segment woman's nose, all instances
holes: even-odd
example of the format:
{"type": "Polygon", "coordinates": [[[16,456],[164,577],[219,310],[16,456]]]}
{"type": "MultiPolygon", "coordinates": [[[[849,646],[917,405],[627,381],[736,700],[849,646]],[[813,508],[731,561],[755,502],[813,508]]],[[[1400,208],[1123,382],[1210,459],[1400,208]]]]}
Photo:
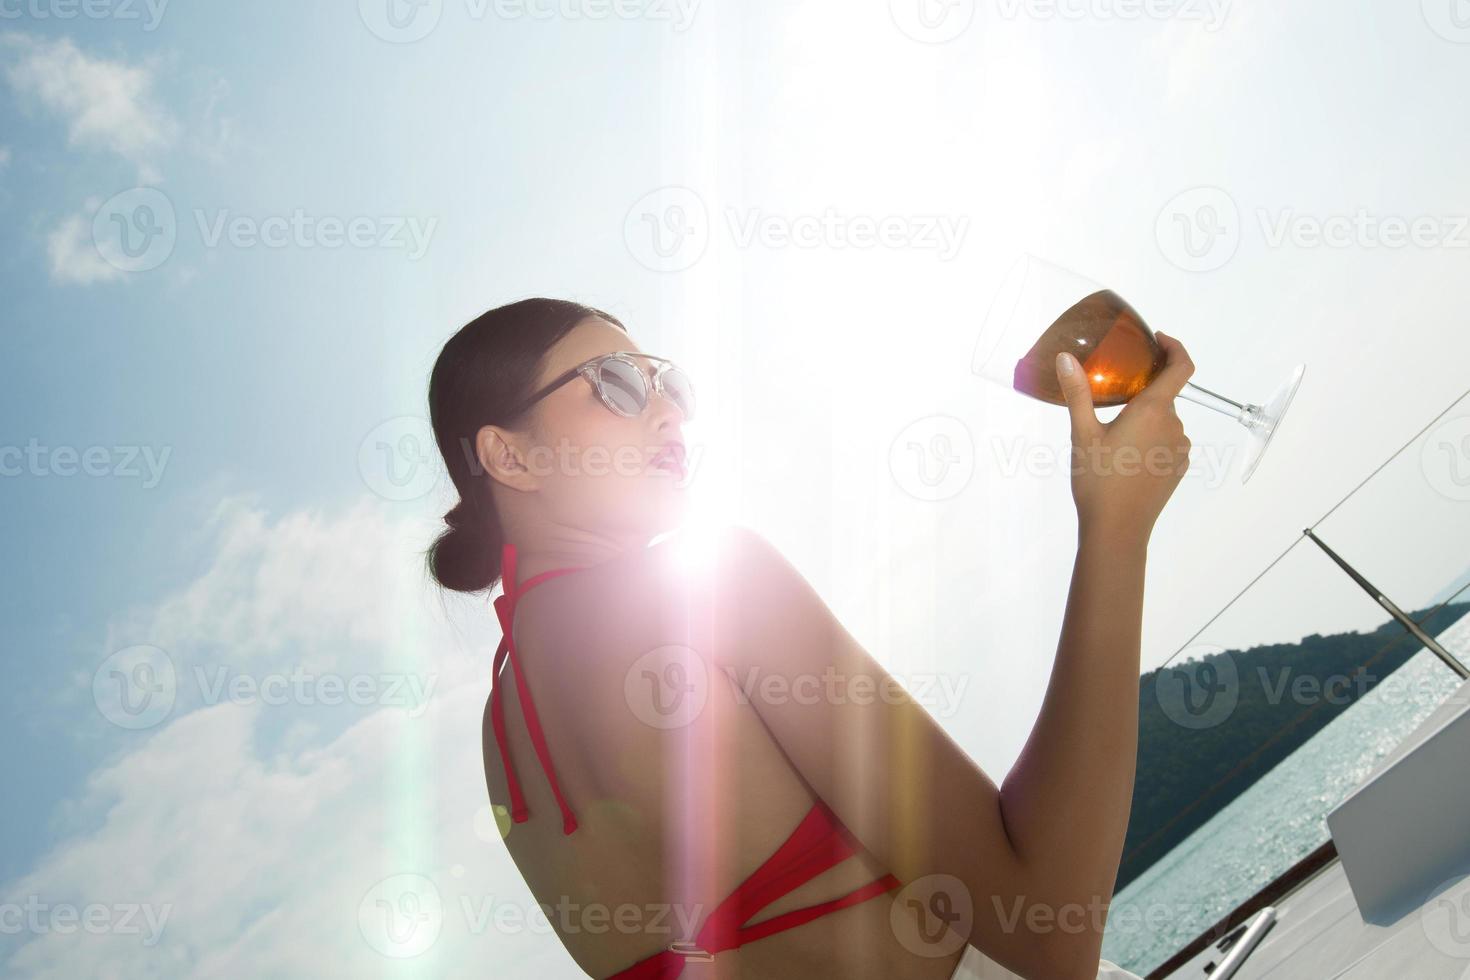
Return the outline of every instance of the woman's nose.
{"type": "Polygon", "coordinates": [[[682,410],[677,403],[660,391],[654,390],[650,396],[649,410],[654,422],[660,424],[666,421],[676,422],[684,420],[682,410]]]}

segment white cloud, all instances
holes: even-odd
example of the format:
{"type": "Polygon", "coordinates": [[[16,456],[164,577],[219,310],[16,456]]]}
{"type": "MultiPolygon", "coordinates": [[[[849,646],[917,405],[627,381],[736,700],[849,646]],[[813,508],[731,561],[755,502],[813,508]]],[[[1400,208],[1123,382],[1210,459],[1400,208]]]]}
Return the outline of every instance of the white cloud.
{"type": "MultiPolygon", "coordinates": [[[[139,915],[140,933],[47,931],[0,938],[23,943],[0,969],[6,977],[191,977],[375,975],[395,965],[366,939],[358,916],[381,913],[365,896],[384,877],[423,874],[444,902],[442,933],[411,965],[426,976],[483,977],[487,955],[516,975],[571,975],[571,961],[545,931],[499,932],[464,909],[509,902],[525,915],[534,902],[499,839],[485,799],[479,732],[497,626],[484,604],[466,600],[468,642],[446,623],[417,556],[433,527],[390,519],[387,506],[370,498],[340,513],[299,512],[273,522],[248,502],[227,499],[198,531],[185,531],[171,545],[188,553],[207,543],[213,556],[197,579],[150,607],[133,610],[112,626],[109,643],[165,643],[182,676],[200,659],[222,659],[255,674],[309,662],[340,671],[422,670],[440,678],[427,712],[417,718],[395,707],[365,709],[333,735],[329,709],[295,712],[265,703],[222,703],[175,712],[165,724],[145,732],[108,731],[121,752],[91,775],[81,798],[68,805],[68,826],[86,828],[58,842],[23,876],[0,887],[0,901],[98,903],[109,908],[141,903],[162,926],[160,941],[146,946],[148,917],[139,915]]],[[[83,672],[76,697],[90,699],[91,676],[83,672]]],[[[74,719],[88,715],[74,710],[51,714],[74,719]]]]}
{"type": "Polygon", "coordinates": [[[191,133],[189,143],[193,152],[212,164],[222,165],[230,161],[239,148],[234,119],[221,111],[221,105],[230,95],[231,87],[224,79],[217,79],[210,85],[201,87],[191,103],[189,115],[191,133]]]}
{"type": "Polygon", "coordinates": [[[179,128],[171,116],[152,102],[153,73],[147,67],[87,56],[66,37],[49,41],[13,31],[0,36],[0,46],[12,53],[5,68],[6,78],[15,90],[31,98],[67,123],[70,145],[111,151],[138,165],[144,184],[157,178],[150,159],[173,145],[179,128]]]}
{"type": "Polygon", "coordinates": [[[52,280],[59,283],[87,285],[99,282],[113,281],[122,278],[124,272],[105,260],[93,242],[91,221],[84,213],[66,216],[47,236],[47,250],[52,280]]]}
{"type": "Polygon", "coordinates": [[[10,163],[12,154],[10,148],[5,146],[0,146],[0,170],[3,170],[10,163]]]}
{"type": "Polygon", "coordinates": [[[388,593],[397,577],[383,552],[385,528],[382,515],[366,501],[335,519],[322,514],[298,511],[270,524],[265,514],[241,499],[225,499],[208,524],[217,534],[214,564],[190,585],[144,612],[148,621],[130,624],[142,636],[163,647],[231,651],[234,656],[259,661],[290,654],[304,654],[327,667],[346,657],[354,659],[392,633],[391,610],[376,599],[388,593]]]}

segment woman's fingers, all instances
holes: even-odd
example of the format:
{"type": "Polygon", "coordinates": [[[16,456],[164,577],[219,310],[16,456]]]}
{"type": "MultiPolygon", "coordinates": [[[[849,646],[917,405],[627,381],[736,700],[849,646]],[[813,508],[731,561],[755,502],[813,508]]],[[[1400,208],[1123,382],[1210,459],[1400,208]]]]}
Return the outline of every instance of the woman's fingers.
{"type": "Polygon", "coordinates": [[[1077,358],[1068,352],[1060,352],[1056,360],[1057,376],[1070,414],[1073,441],[1080,446],[1102,426],[1096,415],[1089,384],[1077,358]]]}
{"type": "Polygon", "coordinates": [[[1165,351],[1167,358],[1165,366],[1146,388],[1131,400],[1154,399],[1172,402],[1178,395],[1195,370],[1194,364],[1188,353],[1180,341],[1170,336],[1156,332],[1160,347],[1165,351]]]}

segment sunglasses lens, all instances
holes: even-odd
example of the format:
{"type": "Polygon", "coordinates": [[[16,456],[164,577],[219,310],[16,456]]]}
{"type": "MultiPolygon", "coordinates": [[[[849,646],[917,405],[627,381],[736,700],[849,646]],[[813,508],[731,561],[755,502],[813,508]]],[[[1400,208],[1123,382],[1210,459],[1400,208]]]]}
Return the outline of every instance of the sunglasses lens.
{"type": "Polygon", "coordinates": [[[626,362],[614,358],[601,362],[599,373],[603,397],[616,412],[631,417],[640,413],[647,401],[646,377],[640,369],[626,362]]]}
{"type": "Polygon", "coordinates": [[[692,385],[687,375],[679,368],[671,367],[661,374],[662,392],[679,407],[686,421],[691,420],[694,414],[694,395],[692,385]]]}

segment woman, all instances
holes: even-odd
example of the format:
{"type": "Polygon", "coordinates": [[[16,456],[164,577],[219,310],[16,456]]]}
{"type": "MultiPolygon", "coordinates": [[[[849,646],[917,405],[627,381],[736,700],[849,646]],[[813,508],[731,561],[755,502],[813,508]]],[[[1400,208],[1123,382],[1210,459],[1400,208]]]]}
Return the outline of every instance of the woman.
{"type": "Polygon", "coordinates": [[[484,313],[447,341],[432,371],[429,400],[437,443],[461,497],[428,555],[430,570],[446,589],[482,593],[504,578],[495,606],[504,632],[483,732],[486,781],[510,853],[571,957],[591,977],[917,978],[1136,977],[1098,957],[1132,797],[1143,576],[1147,538],[1187,466],[1189,445],[1172,404],[1194,367],[1180,343],[1160,335],[1168,366],[1111,424],[1100,423],[1074,357],[1057,369],[1070,406],[1074,455],[1072,490],[1079,517],[1078,551],[1054,672],[1036,725],[1002,792],[844,629],[805,580],[760,536],[740,526],[722,530],[706,562],[691,566],[678,550],[685,456],[681,426],[694,409],[694,387],[676,364],[642,352],[614,316],[564,300],[528,299],[484,313]]]}

